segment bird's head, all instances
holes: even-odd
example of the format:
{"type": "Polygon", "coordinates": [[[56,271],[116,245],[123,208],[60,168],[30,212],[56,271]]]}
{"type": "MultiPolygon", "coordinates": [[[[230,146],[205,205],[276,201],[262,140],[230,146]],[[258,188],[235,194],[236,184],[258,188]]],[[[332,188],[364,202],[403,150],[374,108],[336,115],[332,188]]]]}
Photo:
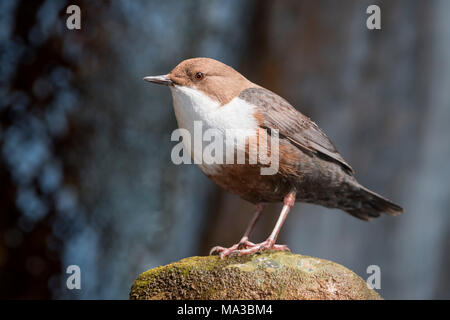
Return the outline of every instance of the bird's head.
{"type": "Polygon", "coordinates": [[[183,61],[179,64],[169,73],[165,75],[145,77],[144,80],[155,83],[167,85],[173,88],[187,88],[197,90],[209,97],[211,99],[218,102],[222,105],[226,104],[239,94],[243,90],[254,85],[238,72],[231,67],[223,63],[213,59],[207,58],[191,58],[183,61]]]}

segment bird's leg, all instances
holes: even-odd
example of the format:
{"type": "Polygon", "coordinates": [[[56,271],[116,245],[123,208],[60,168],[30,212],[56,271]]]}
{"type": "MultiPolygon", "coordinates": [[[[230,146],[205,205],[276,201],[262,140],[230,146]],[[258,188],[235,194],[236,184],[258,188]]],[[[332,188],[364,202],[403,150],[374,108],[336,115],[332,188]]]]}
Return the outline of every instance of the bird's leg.
{"type": "Polygon", "coordinates": [[[261,251],[266,250],[271,250],[290,251],[286,245],[276,245],[275,242],[277,238],[283,224],[290,210],[293,206],[295,202],[296,196],[296,191],[291,191],[284,199],[284,205],[276,224],[271,234],[266,241],[261,243],[252,245],[245,249],[235,251],[238,256],[250,254],[261,251]]]}
{"type": "Polygon", "coordinates": [[[238,244],[238,249],[241,249],[245,247],[250,245],[250,246],[254,244],[248,241],[248,240],[251,233],[263,210],[263,205],[261,204],[257,204],[256,209],[256,210],[251,221],[246,230],[246,231],[241,239],[238,244]]]}
{"type": "Polygon", "coordinates": [[[257,204],[255,212],[252,219],[239,243],[235,244],[231,248],[226,248],[219,246],[213,247],[210,252],[210,255],[219,253],[221,257],[227,256],[233,252],[244,248],[248,248],[256,245],[248,240],[251,233],[263,210],[263,204],[257,204]]]}

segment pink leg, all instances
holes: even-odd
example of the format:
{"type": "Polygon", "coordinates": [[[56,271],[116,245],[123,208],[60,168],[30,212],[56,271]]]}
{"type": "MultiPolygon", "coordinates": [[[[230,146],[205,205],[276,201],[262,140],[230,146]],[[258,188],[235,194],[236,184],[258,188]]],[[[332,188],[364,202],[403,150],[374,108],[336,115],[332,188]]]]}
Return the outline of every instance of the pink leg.
{"type": "Polygon", "coordinates": [[[270,242],[273,246],[275,243],[282,226],[284,223],[290,210],[293,206],[295,202],[296,197],[296,193],[295,191],[291,191],[284,199],[284,205],[281,212],[276,224],[271,234],[267,240],[265,240],[270,242]]]}
{"type": "Polygon", "coordinates": [[[233,252],[243,248],[247,248],[255,245],[248,240],[250,235],[263,210],[263,204],[257,204],[255,212],[252,219],[239,243],[236,244],[229,248],[225,248],[220,246],[213,247],[210,251],[210,255],[219,253],[222,258],[229,255],[233,252]]]}
{"type": "Polygon", "coordinates": [[[248,226],[246,231],[241,239],[239,243],[240,244],[239,248],[246,243],[247,243],[250,235],[263,210],[263,205],[258,203],[256,211],[249,225],[248,226]]]}
{"type": "MultiPolygon", "coordinates": [[[[230,248],[221,250],[217,250],[222,258],[231,254],[236,254],[240,256],[250,254],[261,251],[266,250],[271,250],[290,251],[286,245],[276,245],[275,243],[282,226],[290,210],[293,206],[295,202],[296,196],[296,191],[291,191],[284,199],[284,205],[276,224],[271,234],[266,241],[258,244],[254,244],[248,241],[248,236],[247,231],[239,244],[235,245],[230,248]],[[243,246],[239,246],[240,243],[241,245],[244,240],[243,246]]],[[[252,222],[247,230],[251,230],[258,217],[257,217],[252,220],[252,222]]],[[[210,252],[213,252],[215,248],[223,248],[221,247],[216,247],[210,252]]]]}
{"type": "Polygon", "coordinates": [[[275,243],[282,226],[290,210],[293,206],[295,202],[296,191],[291,191],[284,199],[284,205],[281,212],[276,224],[271,234],[266,241],[255,245],[247,249],[239,250],[238,255],[246,255],[265,250],[269,250],[290,251],[290,249],[285,245],[276,245],[275,243]]]}

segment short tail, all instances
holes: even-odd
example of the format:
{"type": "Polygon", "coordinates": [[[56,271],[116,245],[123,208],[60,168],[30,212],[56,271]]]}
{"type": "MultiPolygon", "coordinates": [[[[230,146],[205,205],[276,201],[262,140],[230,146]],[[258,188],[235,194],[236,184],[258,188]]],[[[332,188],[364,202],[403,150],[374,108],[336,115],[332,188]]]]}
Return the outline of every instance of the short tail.
{"type": "Polygon", "coordinates": [[[347,209],[345,211],[354,216],[360,219],[368,221],[372,218],[380,217],[381,213],[385,213],[389,215],[396,216],[403,213],[404,209],[398,205],[370,190],[364,187],[360,186],[360,190],[356,196],[358,199],[359,206],[357,208],[347,209]]]}

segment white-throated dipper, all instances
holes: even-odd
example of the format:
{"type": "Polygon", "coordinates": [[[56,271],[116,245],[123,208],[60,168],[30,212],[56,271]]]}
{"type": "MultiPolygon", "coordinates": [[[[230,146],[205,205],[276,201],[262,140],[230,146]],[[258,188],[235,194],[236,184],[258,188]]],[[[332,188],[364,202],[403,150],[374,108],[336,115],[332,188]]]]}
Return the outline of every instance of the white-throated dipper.
{"type": "MultiPolygon", "coordinates": [[[[396,216],[404,211],[401,207],[360,185],[354,176],[354,171],[338,152],[323,131],[310,119],[298,111],[280,96],[248,80],[233,68],[213,59],[207,58],[193,58],[181,62],[167,75],[144,77],[146,81],[169,86],[173,99],[175,113],[179,127],[192,132],[195,121],[199,121],[207,127],[223,131],[230,129],[248,129],[256,135],[262,130],[270,136],[274,132],[278,132],[278,170],[275,174],[263,175],[259,169],[263,165],[259,163],[200,165],[201,170],[220,186],[257,206],[256,212],[240,242],[228,248],[218,246],[211,249],[211,254],[216,253],[223,257],[232,254],[244,255],[267,249],[274,250],[289,250],[287,246],[274,244],[290,209],[296,201],[312,203],[331,208],[338,208],[360,219],[369,220],[384,213],[396,216]],[[283,202],[284,204],[277,222],[270,236],[264,242],[257,244],[250,242],[248,238],[263,209],[263,203],[283,202]]],[[[248,154],[248,145],[244,144],[241,148],[245,148],[248,154]]]]}

